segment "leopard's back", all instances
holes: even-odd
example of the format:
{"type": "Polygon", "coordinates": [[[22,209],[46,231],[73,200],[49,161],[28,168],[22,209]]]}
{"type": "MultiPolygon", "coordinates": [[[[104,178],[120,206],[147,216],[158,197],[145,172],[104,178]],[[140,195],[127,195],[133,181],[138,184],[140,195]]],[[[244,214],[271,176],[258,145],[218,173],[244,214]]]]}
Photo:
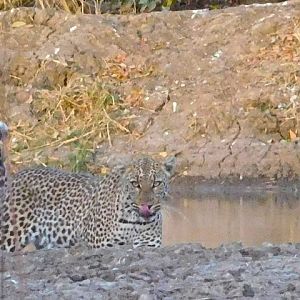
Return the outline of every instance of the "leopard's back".
{"type": "Polygon", "coordinates": [[[32,242],[39,247],[68,246],[75,244],[77,240],[76,232],[77,227],[81,225],[83,218],[91,204],[91,200],[94,196],[94,181],[92,176],[89,176],[66,172],[61,170],[49,168],[29,168],[21,171],[12,179],[9,192],[6,196],[3,206],[3,226],[2,249],[10,251],[14,251],[17,245],[19,249],[32,242]]]}

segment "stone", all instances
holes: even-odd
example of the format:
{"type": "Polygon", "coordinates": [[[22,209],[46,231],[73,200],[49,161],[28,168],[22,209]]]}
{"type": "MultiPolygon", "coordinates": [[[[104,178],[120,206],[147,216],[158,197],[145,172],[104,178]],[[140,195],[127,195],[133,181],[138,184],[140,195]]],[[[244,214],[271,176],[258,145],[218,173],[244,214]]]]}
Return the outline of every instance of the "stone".
{"type": "Polygon", "coordinates": [[[243,296],[246,297],[254,297],[255,293],[252,287],[250,287],[252,286],[248,284],[244,284],[243,289],[243,296]]]}

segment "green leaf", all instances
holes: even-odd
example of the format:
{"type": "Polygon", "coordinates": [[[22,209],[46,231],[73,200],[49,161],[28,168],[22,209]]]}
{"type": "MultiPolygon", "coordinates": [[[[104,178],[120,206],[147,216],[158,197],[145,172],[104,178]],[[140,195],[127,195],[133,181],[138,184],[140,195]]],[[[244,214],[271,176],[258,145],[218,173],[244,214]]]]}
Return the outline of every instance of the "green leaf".
{"type": "Polygon", "coordinates": [[[155,9],[156,7],[156,1],[154,0],[155,1],[151,1],[148,5],[147,9],[149,10],[147,11],[151,11],[155,9]]]}
{"type": "Polygon", "coordinates": [[[175,1],[176,3],[176,0],[164,0],[162,6],[163,9],[165,9],[169,10],[171,6],[175,1]]]}
{"type": "Polygon", "coordinates": [[[158,4],[156,3],[161,1],[153,0],[139,0],[139,5],[141,5],[140,11],[142,12],[146,10],[147,8],[147,11],[151,11],[155,9],[157,5],[158,4]]]}

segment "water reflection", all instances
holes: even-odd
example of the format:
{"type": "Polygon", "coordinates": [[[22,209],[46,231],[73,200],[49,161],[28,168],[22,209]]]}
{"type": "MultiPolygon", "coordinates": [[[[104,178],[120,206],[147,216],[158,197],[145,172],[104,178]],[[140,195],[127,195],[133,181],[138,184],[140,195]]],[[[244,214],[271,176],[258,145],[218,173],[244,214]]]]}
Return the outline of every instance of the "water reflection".
{"type": "Polygon", "coordinates": [[[259,199],[252,199],[240,197],[237,199],[231,199],[211,197],[207,197],[203,199],[173,199],[169,201],[169,208],[164,210],[164,244],[169,245],[188,242],[199,242],[207,247],[216,247],[223,243],[227,243],[235,241],[240,241],[245,245],[258,245],[264,242],[280,243],[287,242],[300,242],[300,201],[296,199],[282,200],[271,194],[259,199]]]}

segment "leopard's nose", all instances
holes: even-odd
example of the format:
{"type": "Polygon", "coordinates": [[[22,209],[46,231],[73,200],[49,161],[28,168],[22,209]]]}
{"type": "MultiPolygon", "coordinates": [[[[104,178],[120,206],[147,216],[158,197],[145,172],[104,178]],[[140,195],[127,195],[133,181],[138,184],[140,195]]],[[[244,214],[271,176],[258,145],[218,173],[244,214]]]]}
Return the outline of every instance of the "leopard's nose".
{"type": "Polygon", "coordinates": [[[151,210],[152,205],[146,204],[142,204],[139,209],[139,211],[140,215],[146,218],[150,217],[152,213],[151,210]]]}

